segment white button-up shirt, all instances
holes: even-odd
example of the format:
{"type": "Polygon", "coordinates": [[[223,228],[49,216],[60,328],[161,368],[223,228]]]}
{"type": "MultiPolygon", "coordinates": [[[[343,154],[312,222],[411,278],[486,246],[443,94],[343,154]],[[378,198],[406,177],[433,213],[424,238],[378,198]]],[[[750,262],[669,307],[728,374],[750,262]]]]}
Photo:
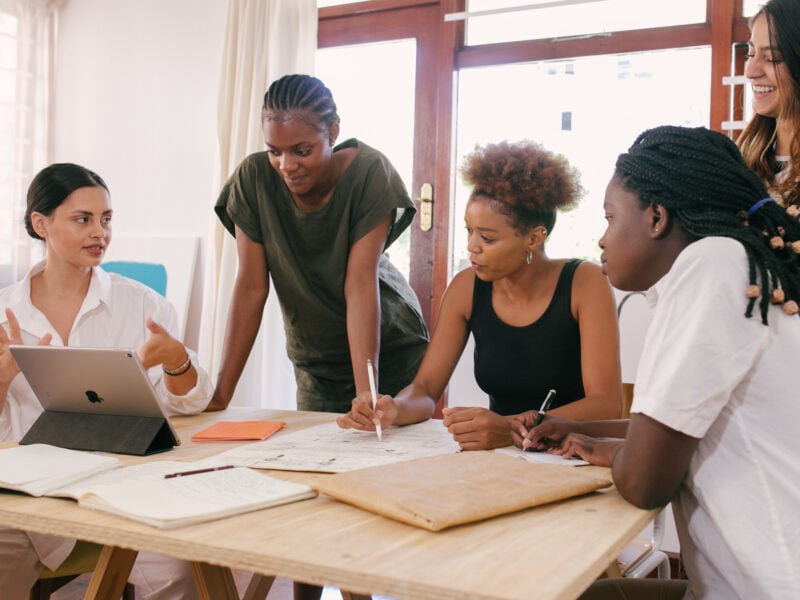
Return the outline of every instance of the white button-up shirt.
{"type": "MultiPolygon", "coordinates": [[[[137,282],[119,275],[105,272],[102,268],[94,268],[88,291],[69,335],[69,346],[130,348],[137,350],[150,336],[144,320],[149,316],[179,340],[177,313],[169,302],[153,290],[137,282]]],[[[20,325],[23,344],[34,344],[46,333],[52,334],[52,345],[63,345],[63,341],[46,317],[32,303],[30,297],[30,278],[43,270],[44,261],[32,268],[23,280],[0,291],[0,325],[9,330],[4,308],[11,308],[20,325]]],[[[19,440],[44,410],[24,376],[20,374],[12,381],[0,418],[0,441],[19,440]]],[[[160,365],[150,369],[149,374],[167,415],[200,413],[212,398],[213,386],[208,376],[200,367],[194,352],[187,348],[198,375],[197,384],[186,395],[178,396],[169,392],[164,384],[160,365]]],[[[53,569],[57,568],[74,546],[74,540],[29,533],[29,537],[41,562],[53,569]]]]}

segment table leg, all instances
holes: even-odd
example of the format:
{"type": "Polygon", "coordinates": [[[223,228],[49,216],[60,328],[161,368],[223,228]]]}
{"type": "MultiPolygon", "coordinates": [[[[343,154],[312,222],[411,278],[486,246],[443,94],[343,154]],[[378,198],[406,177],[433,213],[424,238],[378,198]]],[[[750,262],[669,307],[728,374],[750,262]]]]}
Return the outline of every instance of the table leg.
{"type": "Polygon", "coordinates": [[[242,600],[265,600],[274,581],[275,577],[266,575],[254,574],[252,577],[244,596],[242,600]]]}
{"type": "Polygon", "coordinates": [[[128,579],[130,572],[138,554],[138,551],[109,546],[104,546],[85,592],[84,600],[104,600],[110,598],[119,598],[122,594],[128,579]]]}
{"type": "Polygon", "coordinates": [[[239,600],[238,592],[236,588],[234,579],[231,570],[226,567],[221,567],[199,562],[191,562],[192,572],[199,595],[202,600],[239,600]]]}

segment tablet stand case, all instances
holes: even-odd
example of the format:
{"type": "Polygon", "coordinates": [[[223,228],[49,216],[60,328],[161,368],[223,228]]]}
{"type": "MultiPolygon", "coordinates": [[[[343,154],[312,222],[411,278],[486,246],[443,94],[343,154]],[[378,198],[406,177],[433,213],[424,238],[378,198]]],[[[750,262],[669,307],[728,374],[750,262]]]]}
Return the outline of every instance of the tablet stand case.
{"type": "Polygon", "coordinates": [[[147,455],[171,449],[177,442],[165,418],[115,415],[99,415],[87,413],[44,411],[20,441],[20,444],[29,444],[40,443],[77,450],[99,451],[122,454],[147,455]]]}

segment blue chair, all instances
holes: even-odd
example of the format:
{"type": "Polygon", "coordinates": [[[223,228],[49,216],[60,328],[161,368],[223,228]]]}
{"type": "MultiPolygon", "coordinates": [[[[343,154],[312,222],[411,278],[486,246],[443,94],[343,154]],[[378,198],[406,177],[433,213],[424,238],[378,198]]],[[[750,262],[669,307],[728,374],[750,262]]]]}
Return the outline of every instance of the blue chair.
{"type": "Polygon", "coordinates": [[[102,268],[107,271],[116,273],[140,282],[155,290],[161,295],[166,297],[167,283],[167,272],[165,267],[161,264],[129,261],[108,261],[101,264],[102,268]]]}

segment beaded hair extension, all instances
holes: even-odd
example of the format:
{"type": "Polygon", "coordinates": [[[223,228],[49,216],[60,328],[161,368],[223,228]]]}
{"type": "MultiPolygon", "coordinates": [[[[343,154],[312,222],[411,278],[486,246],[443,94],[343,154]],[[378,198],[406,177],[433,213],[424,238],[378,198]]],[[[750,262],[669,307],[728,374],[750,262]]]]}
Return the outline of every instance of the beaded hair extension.
{"type": "Polygon", "coordinates": [[[734,142],[724,135],[707,129],[664,126],[646,131],[639,136],[629,150],[618,157],[615,173],[629,190],[638,195],[643,206],[658,204],[668,208],[687,233],[697,239],[709,236],[723,236],[738,240],[745,248],[749,263],[749,287],[744,291],[748,300],[745,316],[751,318],[757,299],[763,323],[767,325],[767,315],[770,303],[782,304],[786,314],[797,314],[800,297],[800,225],[797,218],[800,212],[793,209],[788,212],[769,197],[764,184],[756,174],[748,168],[734,142]]]}
{"type": "Polygon", "coordinates": [[[292,74],[283,77],[273,82],[264,96],[264,101],[262,109],[262,120],[272,119],[278,115],[282,118],[286,118],[286,114],[301,111],[306,111],[317,117],[319,123],[312,123],[313,126],[321,126],[322,130],[327,130],[332,124],[340,121],[331,91],[318,79],[309,75],[297,74],[292,74]]]}

